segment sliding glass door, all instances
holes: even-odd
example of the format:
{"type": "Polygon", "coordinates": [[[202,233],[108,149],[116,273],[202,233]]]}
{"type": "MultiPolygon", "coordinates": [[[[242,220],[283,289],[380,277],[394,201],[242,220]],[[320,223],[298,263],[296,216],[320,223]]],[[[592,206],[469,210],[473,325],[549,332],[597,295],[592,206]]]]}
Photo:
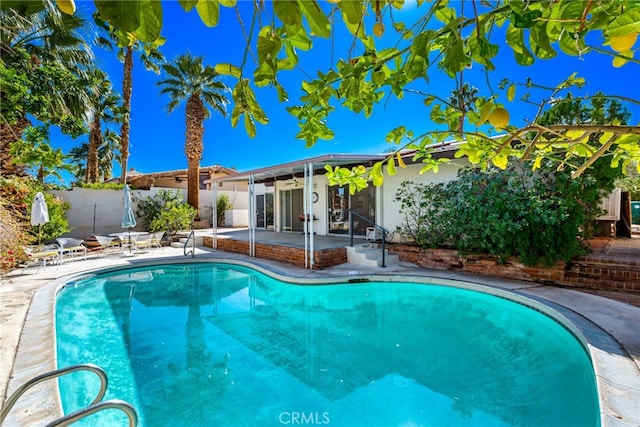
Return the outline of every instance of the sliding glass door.
{"type": "Polygon", "coordinates": [[[267,193],[267,194],[256,195],[256,227],[261,229],[274,230],[274,200],[273,193],[267,193]]]}
{"type": "MultiPolygon", "coordinates": [[[[351,196],[348,191],[348,187],[330,186],[328,192],[329,233],[334,234],[349,234],[349,209],[353,209],[354,212],[374,222],[376,219],[376,187],[370,186],[351,196]]],[[[359,235],[366,235],[366,228],[372,225],[358,216],[354,216],[354,234],[359,235]]]]}
{"type": "Polygon", "coordinates": [[[280,201],[281,231],[295,231],[304,232],[304,223],[300,220],[300,216],[304,214],[303,193],[303,189],[295,189],[291,190],[285,190],[280,192],[280,201]]]}

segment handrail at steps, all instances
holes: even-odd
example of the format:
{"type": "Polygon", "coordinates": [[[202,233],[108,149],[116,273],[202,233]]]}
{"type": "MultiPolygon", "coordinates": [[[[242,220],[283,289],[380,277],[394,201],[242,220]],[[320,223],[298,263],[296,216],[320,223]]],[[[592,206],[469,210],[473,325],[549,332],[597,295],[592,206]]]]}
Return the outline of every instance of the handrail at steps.
{"type": "Polygon", "coordinates": [[[195,238],[194,223],[192,219],[190,227],[190,232],[184,244],[183,251],[184,256],[188,256],[190,254],[193,259],[195,256],[195,238]],[[187,251],[187,247],[190,240],[192,241],[192,246],[191,250],[187,251]]]}
{"type": "Polygon", "coordinates": [[[373,225],[374,228],[379,228],[382,232],[382,237],[381,241],[382,249],[382,263],[381,267],[386,267],[385,258],[385,242],[386,236],[390,232],[380,225],[376,224],[375,222],[368,218],[356,212],[349,208],[349,224],[350,242],[350,246],[353,247],[354,233],[354,223],[353,219],[354,215],[362,219],[366,222],[373,225]]]}
{"type": "Polygon", "coordinates": [[[124,401],[116,399],[100,402],[79,410],[54,421],[46,425],[46,427],[67,426],[85,417],[106,409],[117,409],[123,411],[127,416],[129,420],[129,427],[135,427],[138,423],[138,418],[137,413],[134,407],[128,403],[124,401]]]}
{"type": "Polygon", "coordinates": [[[19,398],[32,387],[44,381],[62,376],[71,373],[82,370],[93,372],[100,378],[101,384],[98,394],[91,404],[91,406],[101,401],[105,394],[108,384],[108,379],[106,374],[99,366],[92,364],[78,364],[45,373],[37,376],[29,380],[19,388],[9,397],[0,414],[0,424],[2,423],[19,398]]]}

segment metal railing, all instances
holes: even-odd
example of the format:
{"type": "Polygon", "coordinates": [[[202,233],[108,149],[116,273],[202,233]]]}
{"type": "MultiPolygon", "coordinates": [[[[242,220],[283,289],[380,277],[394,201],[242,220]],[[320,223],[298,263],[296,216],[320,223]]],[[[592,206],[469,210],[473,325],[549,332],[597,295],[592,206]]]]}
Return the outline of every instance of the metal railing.
{"type": "Polygon", "coordinates": [[[137,425],[138,421],[137,413],[134,407],[126,402],[119,400],[100,401],[105,396],[108,385],[108,379],[106,373],[99,367],[93,364],[79,364],[48,372],[37,376],[29,380],[15,391],[7,400],[0,413],[0,425],[4,420],[17,401],[22,395],[34,386],[42,382],[53,379],[72,373],[85,370],[95,373],[100,378],[100,388],[97,395],[89,406],[49,423],[46,427],[53,426],[67,426],[87,416],[105,409],[118,409],[124,412],[129,419],[129,425],[133,427],[137,425]]]}
{"type": "MultiPolygon", "coordinates": [[[[381,243],[382,255],[382,263],[381,267],[386,267],[385,258],[385,244],[386,236],[390,232],[380,225],[376,224],[375,222],[368,218],[350,209],[349,210],[349,224],[350,242],[350,246],[353,247],[354,243],[354,216],[359,218],[372,225],[376,229],[380,229],[382,233],[381,243]]],[[[374,236],[374,242],[375,240],[375,234],[374,236]]]]}
{"type": "Polygon", "coordinates": [[[116,399],[105,401],[103,401],[82,409],[49,423],[46,427],[63,426],[67,426],[72,424],[85,417],[107,409],[116,409],[120,410],[126,414],[129,420],[129,427],[135,427],[138,423],[138,418],[137,413],[134,407],[128,403],[124,401],[116,399]]]}
{"type": "Polygon", "coordinates": [[[185,256],[191,255],[192,258],[196,257],[195,256],[195,238],[194,223],[192,219],[190,227],[190,232],[184,244],[183,251],[184,256],[185,256]],[[187,251],[187,247],[190,241],[192,242],[192,246],[191,250],[187,251]]]}

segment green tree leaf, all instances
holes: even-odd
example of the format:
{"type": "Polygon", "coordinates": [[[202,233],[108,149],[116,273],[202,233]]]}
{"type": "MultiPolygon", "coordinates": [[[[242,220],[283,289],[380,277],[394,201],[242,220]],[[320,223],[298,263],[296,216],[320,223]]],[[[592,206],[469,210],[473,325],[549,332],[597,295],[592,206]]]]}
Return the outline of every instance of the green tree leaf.
{"type": "Polygon", "coordinates": [[[299,3],[303,13],[306,18],[313,33],[319,37],[328,38],[331,32],[331,29],[329,21],[327,17],[318,4],[317,0],[307,0],[299,2],[299,3]]]}
{"type": "Polygon", "coordinates": [[[162,6],[160,0],[140,0],[140,26],[136,29],[135,33],[139,40],[148,43],[154,42],[161,37],[160,36],[163,21],[162,6]]]}
{"type": "Polygon", "coordinates": [[[196,6],[196,10],[202,21],[207,27],[214,27],[218,24],[219,18],[219,4],[218,0],[199,0],[196,6]]]}
{"type": "Polygon", "coordinates": [[[516,92],[516,88],[515,84],[512,84],[508,87],[507,92],[507,98],[509,102],[512,102],[514,100],[516,92]]]}
{"type": "Polygon", "coordinates": [[[382,171],[382,167],[383,163],[381,162],[376,162],[373,166],[370,172],[370,175],[374,186],[378,186],[382,185],[384,181],[384,177],[382,171]]]}
{"type": "Polygon", "coordinates": [[[550,43],[549,37],[545,26],[536,26],[530,29],[530,45],[533,52],[538,58],[545,59],[550,59],[556,56],[557,52],[553,49],[550,43]]]}
{"type": "Polygon", "coordinates": [[[363,33],[363,5],[361,0],[357,0],[353,1],[341,1],[338,5],[341,11],[345,25],[352,35],[357,36],[363,33]]]}
{"type": "Polygon", "coordinates": [[[94,3],[102,19],[109,22],[113,27],[121,29],[125,31],[133,33],[140,25],[140,1],[121,1],[99,0],[94,0],[94,3]]]}
{"type": "Polygon", "coordinates": [[[226,75],[231,76],[237,78],[241,78],[241,70],[237,66],[227,63],[223,63],[219,64],[217,64],[214,68],[216,72],[222,75],[226,75]]]}
{"type": "Polygon", "coordinates": [[[299,5],[297,1],[284,0],[273,0],[273,7],[274,11],[280,20],[287,26],[299,26],[302,22],[302,14],[299,5]]]}
{"type": "Polygon", "coordinates": [[[624,12],[612,21],[606,28],[604,32],[606,36],[610,37],[619,36],[623,36],[635,32],[640,34],[640,7],[636,7],[634,8],[626,8],[624,12]]]}
{"type": "Polygon", "coordinates": [[[524,30],[520,29],[510,26],[507,31],[507,39],[508,43],[514,52],[515,57],[518,64],[527,66],[533,64],[535,61],[533,57],[527,48],[524,43],[524,30]]]}
{"type": "Polygon", "coordinates": [[[179,0],[179,2],[183,9],[187,12],[189,12],[197,5],[198,1],[199,0],[179,0]]]}
{"type": "Polygon", "coordinates": [[[256,127],[255,123],[249,114],[245,113],[244,116],[244,123],[245,129],[247,133],[250,138],[254,138],[256,135],[256,127]]]}

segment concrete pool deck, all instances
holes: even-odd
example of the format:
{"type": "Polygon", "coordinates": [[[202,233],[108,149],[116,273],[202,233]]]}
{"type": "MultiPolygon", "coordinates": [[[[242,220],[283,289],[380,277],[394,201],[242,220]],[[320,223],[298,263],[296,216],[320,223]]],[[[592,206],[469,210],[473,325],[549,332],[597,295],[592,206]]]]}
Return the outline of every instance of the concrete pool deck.
{"type": "MultiPolygon", "coordinates": [[[[274,274],[308,280],[350,279],[378,275],[392,279],[408,276],[426,279],[457,280],[491,288],[492,292],[510,294],[531,299],[542,306],[551,308],[570,321],[574,329],[585,338],[592,358],[599,391],[603,425],[618,426],[640,426],[640,308],[627,304],[571,289],[550,287],[534,283],[420,268],[406,264],[390,268],[366,268],[347,264],[318,271],[311,271],[276,262],[200,248],[196,252],[195,261],[214,260],[231,260],[250,263],[274,274]]],[[[122,257],[118,255],[94,258],[38,269],[32,267],[3,278],[0,284],[0,401],[4,402],[9,395],[23,383],[37,375],[55,369],[54,316],[54,302],[57,289],[72,277],[88,271],[112,267],[134,266],[156,261],[178,262],[192,260],[184,257],[182,249],[166,247],[134,256],[122,257]]],[[[60,416],[54,380],[37,386],[20,399],[3,425],[10,426],[41,425],[60,416]]]]}

